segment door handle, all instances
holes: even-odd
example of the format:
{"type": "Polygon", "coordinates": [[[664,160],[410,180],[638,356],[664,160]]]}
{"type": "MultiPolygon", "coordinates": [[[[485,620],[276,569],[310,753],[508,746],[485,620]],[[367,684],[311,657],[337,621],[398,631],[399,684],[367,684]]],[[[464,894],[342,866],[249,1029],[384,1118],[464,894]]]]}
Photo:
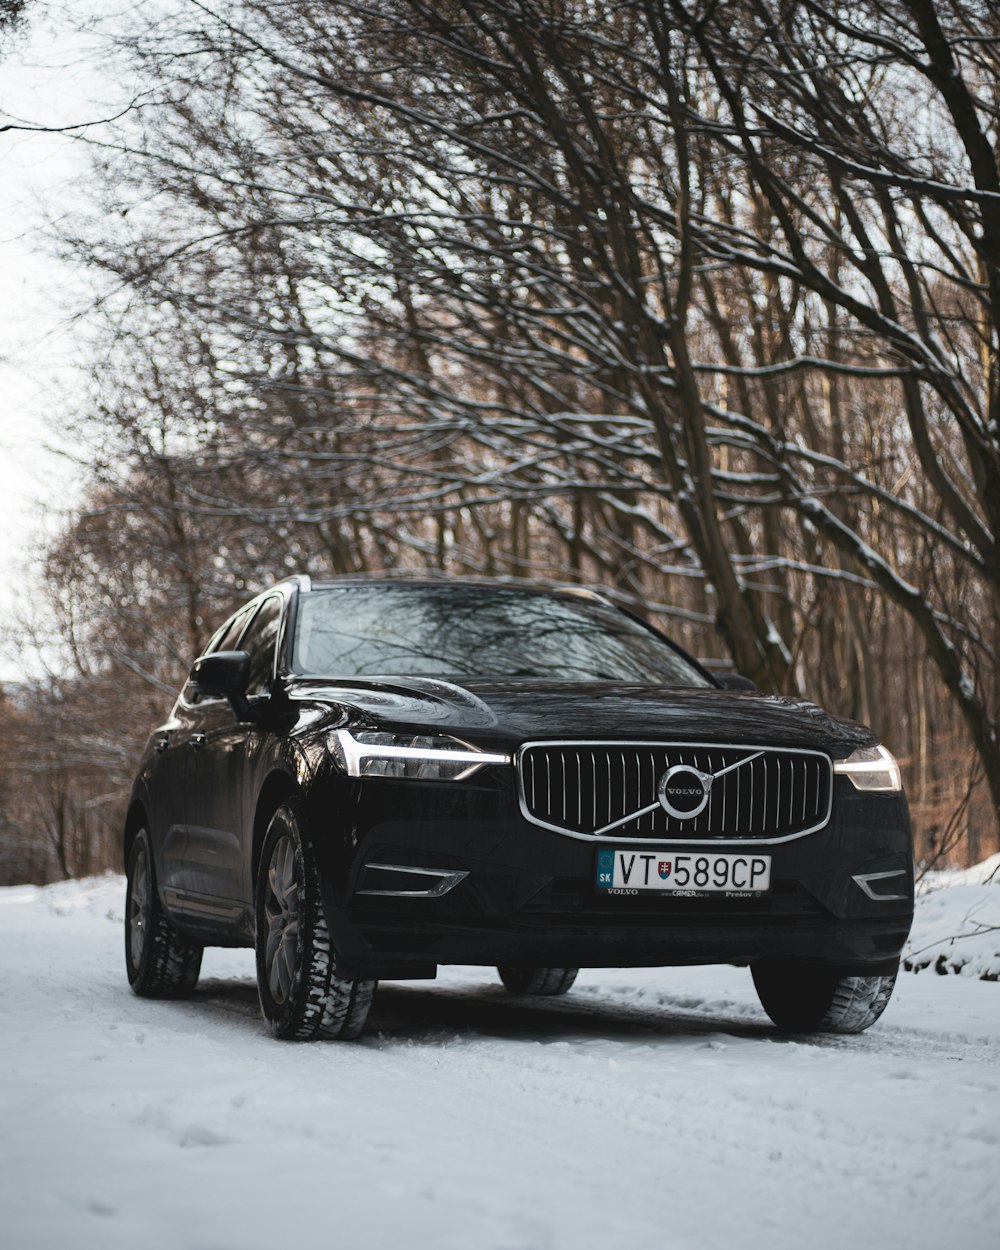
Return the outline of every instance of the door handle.
{"type": "Polygon", "coordinates": [[[153,740],[153,748],[156,753],[164,753],[169,747],[169,735],[163,735],[153,740]]]}
{"type": "Polygon", "coordinates": [[[203,733],[197,733],[190,736],[188,745],[194,750],[200,749],[205,742],[207,736],[203,733]]]}

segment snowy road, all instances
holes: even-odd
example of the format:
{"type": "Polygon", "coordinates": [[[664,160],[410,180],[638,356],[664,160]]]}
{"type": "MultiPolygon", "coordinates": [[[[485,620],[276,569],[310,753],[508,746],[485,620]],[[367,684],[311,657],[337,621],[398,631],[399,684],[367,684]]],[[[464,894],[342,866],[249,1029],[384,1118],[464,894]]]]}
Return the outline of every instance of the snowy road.
{"type": "Polygon", "coordinates": [[[360,1043],[299,1046],[272,1042],[259,1025],[250,952],[207,952],[200,992],[189,1004],[143,1002],[127,992],[120,947],[123,882],[0,890],[0,1243],[6,1250],[39,1247],[249,1250],[317,1246],[370,1250],[552,1250],[556,1248],[864,1250],[867,1246],[998,1250],[1000,1227],[1000,985],[958,977],[904,975],[884,1019],[866,1036],[804,1043],[782,1039],[764,1019],[745,970],[699,969],[583,973],[567,999],[537,1004],[509,998],[486,969],[448,969],[436,983],[383,986],[360,1043]]]}

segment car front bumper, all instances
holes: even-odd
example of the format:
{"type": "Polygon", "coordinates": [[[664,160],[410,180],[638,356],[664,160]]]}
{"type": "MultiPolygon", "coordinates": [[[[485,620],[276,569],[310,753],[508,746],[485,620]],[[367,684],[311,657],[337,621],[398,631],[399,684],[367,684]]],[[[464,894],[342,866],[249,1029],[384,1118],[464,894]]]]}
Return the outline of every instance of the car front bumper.
{"type": "MultiPolygon", "coordinates": [[[[438,964],[602,967],[734,963],[785,957],[822,964],[846,974],[881,974],[895,968],[913,918],[912,846],[906,802],[901,795],[863,795],[839,779],[830,822],[821,830],[786,842],[693,840],[669,845],[672,853],[742,852],[772,856],[770,891],[749,896],[660,894],[610,895],[596,887],[597,852],[609,843],[596,838],[573,838],[538,827],[523,818],[511,788],[486,781],[460,785],[372,780],[337,786],[336,797],[319,786],[311,798],[330,927],[344,975],[396,978],[431,976],[438,964]]],[[[661,845],[641,839],[617,846],[647,852],[661,845]]]]}

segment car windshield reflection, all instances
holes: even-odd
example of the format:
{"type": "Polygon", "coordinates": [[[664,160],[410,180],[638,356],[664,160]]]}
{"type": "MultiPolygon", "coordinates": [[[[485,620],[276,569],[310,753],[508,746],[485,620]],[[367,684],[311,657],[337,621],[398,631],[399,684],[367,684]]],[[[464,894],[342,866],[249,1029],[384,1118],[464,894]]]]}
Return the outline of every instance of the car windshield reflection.
{"type": "Polygon", "coordinates": [[[293,669],[300,674],[325,677],[401,675],[459,679],[506,679],[531,678],[571,682],[611,682],[706,687],[712,683],[674,647],[629,616],[599,602],[485,587],[402,585],[316,587],[300,604],[293,651],[293,669]]]}

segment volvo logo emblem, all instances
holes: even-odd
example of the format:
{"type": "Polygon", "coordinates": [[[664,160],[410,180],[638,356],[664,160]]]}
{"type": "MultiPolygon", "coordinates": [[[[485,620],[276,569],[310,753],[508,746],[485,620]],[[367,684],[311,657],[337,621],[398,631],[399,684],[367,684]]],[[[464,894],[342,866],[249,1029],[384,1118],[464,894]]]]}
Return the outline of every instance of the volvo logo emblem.
{"type": "Polygon", "coordinates": [[[657,789],[658,802],[670,816],[680,820],[690,820],[701,814],[708,804],[714,776],[687,764],[678,764],[671,767],[660,777],[657,789]]]}

